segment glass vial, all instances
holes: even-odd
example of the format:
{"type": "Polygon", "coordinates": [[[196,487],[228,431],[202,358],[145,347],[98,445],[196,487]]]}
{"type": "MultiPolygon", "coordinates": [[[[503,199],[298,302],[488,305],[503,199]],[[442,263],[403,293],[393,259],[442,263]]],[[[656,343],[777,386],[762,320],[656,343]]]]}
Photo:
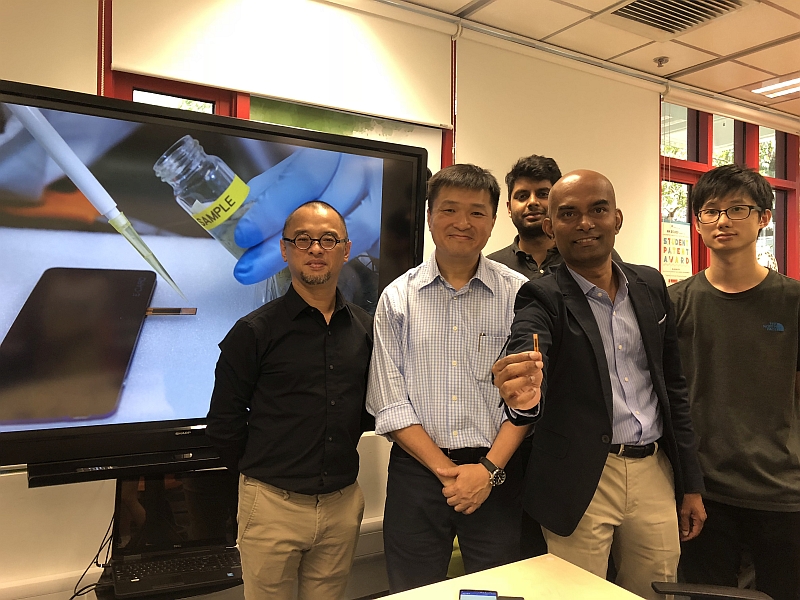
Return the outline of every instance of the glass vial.
{"type": "Polygon", "coordinates": [[[177,201],[194,220],[216,239],[237,259],[246,251],[234,242],[234,233],[237,223],[251,207],[251,202],[246,201],[250,189],[219,157],[207,155],[197,140],[187,134],[171,146],[156,162],[153,168],[157,176],[172,187],[177,201]]]}

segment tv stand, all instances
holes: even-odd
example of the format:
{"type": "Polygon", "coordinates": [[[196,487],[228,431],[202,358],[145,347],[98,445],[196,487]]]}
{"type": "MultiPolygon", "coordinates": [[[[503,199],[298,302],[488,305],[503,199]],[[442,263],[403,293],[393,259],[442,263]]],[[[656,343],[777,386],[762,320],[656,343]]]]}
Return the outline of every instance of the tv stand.
{"type": "Polygon", "coordinates": [[[27,465],[29,488],[52,485],[90,481],[112,478],[122,478],[141,475],[225,468],[215,450],[210,447],[194,448],[150,453],[145,453],[90,459],[39,463],[27,465]]]}

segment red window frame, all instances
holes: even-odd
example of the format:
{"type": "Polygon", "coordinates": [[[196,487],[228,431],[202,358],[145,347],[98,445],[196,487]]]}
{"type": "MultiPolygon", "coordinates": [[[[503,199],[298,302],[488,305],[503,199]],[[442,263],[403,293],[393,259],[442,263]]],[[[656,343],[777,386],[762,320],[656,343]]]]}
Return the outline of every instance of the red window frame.
{"type": "MultiPolygon", "coordinates": [[[[774,217],[782,217],[781,233],[785,247],[785,273],[792,278],[800,279],[800,138],[795,134],[779,133],[776,148],[779,159],[785,158],[785,165],[780,165],[778,171],[787,173],[785,179],[764,176],[773,188],[786,192],[786,206],[775,206],[774,217]]],[[[687,130],[689,161],[665,156],[660,157],[661,180],[691,185],[695,185],[702,174],[712,169],[713,145],[713,114],[689,109],[687,130]]],[[[739,165],[759,169],[759,125],[735,121],[734,161],[739,165]]],[[[694,225],[695,214],[691,214],[692,227],[691,232],[692,264],[694,274],[709,266],[710,255],[694,225]]]]}
{"type": "Polygon", "coordinates": [[[215,115],[228,116],[249,119],[250,95],[242,93],[216,88],[117,71],[112,71],[113,94],[115,98],[133,101],[133,90],[140,90],[195,100],[213,103],[215,115]]]}

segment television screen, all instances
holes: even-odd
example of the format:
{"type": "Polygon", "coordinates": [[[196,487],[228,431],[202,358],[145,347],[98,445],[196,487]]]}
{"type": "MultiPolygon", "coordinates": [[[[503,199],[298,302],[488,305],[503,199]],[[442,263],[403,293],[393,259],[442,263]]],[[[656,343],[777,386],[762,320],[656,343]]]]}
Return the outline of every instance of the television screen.
{"type": "Polygon", "coordinates": [[[278,248],[286,215],[310,199],[326,201],[344,214],[352,243],[351,258],[340,276],[339,286],[346,298],[373,312],[381,288],[421,260],[426,154],[422,149],[218,117],[0,81],[0,250],[4,257],[0,303],[0,465],[78,461],[85,478],[100,478],[107,465],[92,466],[92,460],[169,451],[207,445],[202,430],[209,402],[220,341],[238,318],[284,293],[291,282],[278,248]],[[131,227],[119,233],[107,220],[119,210],[131,227]],[[153,255],[148,262],[129,240],[138,235],[153,255]]]}

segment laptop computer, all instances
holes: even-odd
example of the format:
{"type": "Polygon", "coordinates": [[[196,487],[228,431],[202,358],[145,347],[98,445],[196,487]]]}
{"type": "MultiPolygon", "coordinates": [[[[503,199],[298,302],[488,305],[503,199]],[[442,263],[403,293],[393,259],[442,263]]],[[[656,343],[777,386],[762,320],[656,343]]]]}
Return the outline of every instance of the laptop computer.
{"type": "Polygon", "coordinates": [[[236,545],[237,474],[224,469],[168,475],[156,475],[117,480],[111,564],[115,596],[120,599],[195,588],[219,588],[224,584],[235,585],[241,582],[241,563],[236,545]]]}

